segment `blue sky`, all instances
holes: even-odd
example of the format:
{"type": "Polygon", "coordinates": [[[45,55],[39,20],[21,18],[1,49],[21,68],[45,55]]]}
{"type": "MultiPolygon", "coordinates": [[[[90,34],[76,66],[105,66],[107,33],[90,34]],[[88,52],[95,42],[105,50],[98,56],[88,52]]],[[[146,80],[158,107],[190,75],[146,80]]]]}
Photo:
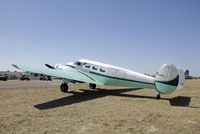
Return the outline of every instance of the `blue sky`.
{"type": "Polygon", "coordinates": [[[0,0],[0,70],[13,70],[12,63],[34,66],[42,66],[46,63],[53,64],[70,62],[82,58],[91,59],[128,68],[140,72],[155,73],[163,63],[174,63],[178,68],[189,69],[192,75],[200,75],[200,0],[109,0],[22,0],[0,0]]]}

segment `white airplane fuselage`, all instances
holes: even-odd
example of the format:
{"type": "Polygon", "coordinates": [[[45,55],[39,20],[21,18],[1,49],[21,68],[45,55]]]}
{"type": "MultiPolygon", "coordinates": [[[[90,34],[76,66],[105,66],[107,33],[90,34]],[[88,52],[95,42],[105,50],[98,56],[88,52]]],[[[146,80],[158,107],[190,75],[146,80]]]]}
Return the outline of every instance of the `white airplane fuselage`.
{"type": "Polygon", "coordinates": [[[150,76],[149,76],[136,72],[120,67],[115,66],[94,61],[82,59],[78,60],[80,61],[68,63],[67,62],[66,66],[69,66],[81,71],[82,72],[87,75],[91,77],[91,78],[95,78],[100,83],[102,83],[102,85],[115,86],[133,87],[142,88],[155,88],[154,81],[155,83],[155,78],[150,76]]]}

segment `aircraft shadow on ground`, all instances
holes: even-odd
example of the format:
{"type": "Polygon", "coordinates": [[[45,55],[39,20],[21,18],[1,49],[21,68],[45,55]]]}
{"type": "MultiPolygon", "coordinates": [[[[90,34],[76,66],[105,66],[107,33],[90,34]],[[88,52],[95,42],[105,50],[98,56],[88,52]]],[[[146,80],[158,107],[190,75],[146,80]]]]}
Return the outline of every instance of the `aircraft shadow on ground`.
{"type": "MultiPolygon", "coordinates": [[[[113,96],[126,97],[141,98],[152,99],[156,99],[156,97],[149,96],[145,96],[129,94],[121,94],[124,93],[132,91],[139,90],[142,88],[130,88],[126,89],[115,89],[111,90],[103,89],[92,90],[84,89],[79,89],[83,92],[72,91],[68,92],[73,95],[54,100],[39,104],[33,106],[36,108],[40,110],[52,109],[55,108],[70,105],[77,103],[79,103],[95,99],[101,98],[107,96],[113,96]]],[[[191,99],[190,97],[180,96],[176,97],[171,99],[161,98],[161,100],[167,100],[169,101],[171,106],[188,107],[190,107],[189,106],[191,99]]]]}
{"type": "Polygon", "coordinates": [[[190,107],[191,97],[179,96],[171,99],[169,99],[169,101],[171,106],[185,107],[190,107]]]}

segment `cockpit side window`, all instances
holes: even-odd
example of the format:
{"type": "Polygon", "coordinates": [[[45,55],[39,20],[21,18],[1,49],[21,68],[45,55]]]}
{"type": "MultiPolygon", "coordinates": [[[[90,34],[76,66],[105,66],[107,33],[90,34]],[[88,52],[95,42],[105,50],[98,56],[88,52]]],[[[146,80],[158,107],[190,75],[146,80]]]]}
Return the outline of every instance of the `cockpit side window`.
{"type": "Polygon", "coordinates": [[[85,68],[90,68],[90,65],[85,65],[85,68]]]}

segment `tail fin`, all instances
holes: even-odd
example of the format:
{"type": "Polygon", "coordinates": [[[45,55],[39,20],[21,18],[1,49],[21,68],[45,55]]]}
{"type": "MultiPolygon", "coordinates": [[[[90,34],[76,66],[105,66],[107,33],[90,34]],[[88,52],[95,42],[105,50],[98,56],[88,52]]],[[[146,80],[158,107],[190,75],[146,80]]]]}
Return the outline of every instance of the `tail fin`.
{"type": "Polygon", "coordinates": [[[185,77],[184,72],[182,70],[178,70],[174,65],[170,64],[164,64],[160,69],[156,77],[155,82],[155,86],[158,92],[164,94],[169,94],[175,91],[175,90],[179,90],[183,88],[184,87],[185,77]]]}

